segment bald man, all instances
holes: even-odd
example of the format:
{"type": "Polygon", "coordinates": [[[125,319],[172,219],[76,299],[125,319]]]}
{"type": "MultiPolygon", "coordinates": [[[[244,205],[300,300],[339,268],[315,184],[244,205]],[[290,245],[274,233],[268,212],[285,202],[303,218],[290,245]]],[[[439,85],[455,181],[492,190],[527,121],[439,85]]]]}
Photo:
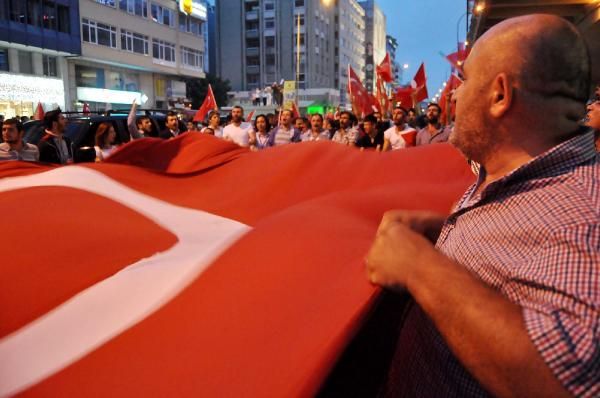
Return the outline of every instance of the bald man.
{"type": "Polygon", "coordinates": [[[371,282],[387,288],[409,292],[414,300],[402,328],[385,391],[387,396],[412,397],[522,396],[527,397],[600,396],[600,167],[592,133],[579,126],[590,87],[590,58],[581,37],[569,22],[554,16],[532,15],[507,20],[493,27],[476,42],[464,67],[464,84],[456,91],[456,123],[449,140],[468,158],[482,164],[478,181],[467,191],[448,218],[425,212],[398,211],[386,213],[365,261],[371,282]]]}

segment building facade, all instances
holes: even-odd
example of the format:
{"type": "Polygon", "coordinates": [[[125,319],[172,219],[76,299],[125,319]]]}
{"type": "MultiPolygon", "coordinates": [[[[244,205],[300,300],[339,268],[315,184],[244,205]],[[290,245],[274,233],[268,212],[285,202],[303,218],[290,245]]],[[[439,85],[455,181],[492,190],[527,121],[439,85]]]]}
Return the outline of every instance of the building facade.
{"type": "Polygon", "coordinates": [[[386,16],[374,0],[368,0],[359,2],[365,11],[365,24],[366,28],[365,33],[365,86],[369,92],[375,92],[375,67],[384,59],[386,52],[386,16]]]}
{"type": "Polygon", "coordinates": [[[70,82],[69,87],[70,97],[74,99],[71,105],[72,109],[81,109],[86,102],[92,111],[129,107],[133,100],[147,108],[159,108],[182,107],[187,103],[185,78],[203,78],[205,67],[205,35],[207,16],[206,4],[198,0],[189,1],[159,0],[79,0],[82,56],[71,59],[69,65],[70,82]]]}
{"type": "Polygon", "coordinates": [[[216,2],[218,35],[217,74],[222,78],[230,81],[236,102],[243,102],[244,98],[248,99],[256,90],[262,90],[282,81],[298,81],[299,95],[301,101],[310,102],[321,100],[325,102],[337,101],[337,95],[330,99],[331,90],[335,91],[336,70],[334,69],[335,51],[335,7],[324,4],[321,0],[220,0],[216,2]]]}
{"type": "Polygon", "coordinates": [[[0,5],[0,114],[6,117],[23,116],[32,116],[39,101],[46,110],[59,106],[64,110],[70,99],[68,95],[68,78],[67,58],[81,55],[81,45],[78,0],[28,0],[1,0],[0,5]]]}
{"type": "Polygon", "coordinates": [[[366,37],[365,32],[366,25],[364,9],[357,0],[338,0],[336,8],[336,52],[335,67],[337,75],[335,86],[339,89],[341,102],[344,105],[348,105],[347,93],[348,73],[348,66],[351,66],[357,74],[361,81],[365,81],[365,55],[366,51],[365,42],[366,37]]]}
{"type": "Polygon", "coordinates": [[[402,70],[400,66],[396,59],[396,53],[398,46],[398,41],[393,37],[387,34],[386,39],[386,50],[390,57],[392,70],[392,74],[394,81],[392,82],[392,86],[399,84],[402,79],[402,74],[403,68],[402,70]]]}

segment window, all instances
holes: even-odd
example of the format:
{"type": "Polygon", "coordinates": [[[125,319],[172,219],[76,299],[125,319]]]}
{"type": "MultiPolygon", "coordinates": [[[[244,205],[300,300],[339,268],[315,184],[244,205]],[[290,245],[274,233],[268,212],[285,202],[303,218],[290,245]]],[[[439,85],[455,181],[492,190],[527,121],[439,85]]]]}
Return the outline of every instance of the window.
{"type": "Polygon", "coordinates": [[[266,11],[274,10],[275,6],[274,8],[274,3],[268,2],[267,1],[264,5],[265,12],[266,11]]]}
{"type": "Polygon", "coordinates": [[[179,13],[179,19],[180,31],[193,34],[193,35],[200,36],[202,35],[202,21],[199,20],[190,16],[188,16],[182,13],[179,13]]]}
{"type": "Polygon", "coordinates": [[[272,18],[268,18],[270,19],[265,19],[265,29],[273,29],[275,26],[275,20],[272,18]]]}
{"type": "Polygon", "coordinates": [[[153,39],[153,58],[169,62],[175,62],[175,45],[161,40],[153,39]]]}
{"type": "Polygon", "coordinates": [[[94,0],[98,3],[108,6],[112,7],[116,7],[116,0],[94,0]]]}
{"type": "Polygon", "coordinates": [[[22,0],[10,0],[10,20],[14,21],[14,22],[26,24],[27,22],[27,14],[26,3],[22,0]]]}
{"type": "Polygon", "coordinates": [[[7,71],[9,70],[8,57],[8,50],[6,49],[0,49],[0,70],[7,71]]]}
{"type": "Polygon", "coordinates": [[[203,66],[203,56],[202,52],[192,49],[185,47],[181,47],[182,64],[193,68],[201,70],[203,66]]]}
{"type": "Polygon", "coordinates": [[[105,88],[105,79],[104,70],[100,68],[94,68],[77,65],[75,65],[76,85],[79,87],[105,88]]]}
{"type": "Polygon", "coordinates": [[[26,5],[27,13],[27,23],[34,26],[41,26],[42,16],[42,4],[41,0],[27,0],[27,7],[26,5]]]}
{"type": "Polygon", "coordinates": [[[136,33],[128,31],[121,29],[121,48],[124,50],[140,54],[147,55],[149,54],[149,41],[148,36],[143,35],[136,33]]]}
{"type": "Polygon", "coordinates": [[[295,7],[304,7],[304,0],[295,0],[295,7]]]}
{"type": "Polygon", "coordinates": [[[45,55],[44,54],[42,58],[43,66],[43,75],[46,76],[58,77],[57,59],[56,57],[45,55]]]}
{"type": "Polygon", "coordinates": [[[127,12],[131,14],[146,18],[148,17],[148,4],[147,0],[119,0],[119,8],[123,11],[127,12]]]}
{"type": "Polygon", "coordinates": [[[45,29],[57,30],[57,21],[56,6],[54,2],[44,0],[43,4],[42,25],[45,29]]]}
{"type": "Polygon", "coordinates": [[[57,5],[58,25],[58,31],[61,32],[66,33],[70,33],[70,21],[69,8],[65,6],[59,5],[57,5]]]}
{"type": "Polygon", "coordinates": [[[23,51],[18,51],[19,68],[19,72],[25,74],[33,74],[33,67],[32,54],[31,52],[23,51]]]}
{"type": "Polygon", "coordinates": [[[175,23],[174,18],[174,11],[168,8],[152,3],[151,6],[151,10],[152,18],[155,22],[173,27],[175,23]]]}
{"type": "Polygon", "coordinates": [[[83,18],[82,21],[83,41],[114,48],[117,48],[116,28],[111,26],[100,23],[83,18]]]}

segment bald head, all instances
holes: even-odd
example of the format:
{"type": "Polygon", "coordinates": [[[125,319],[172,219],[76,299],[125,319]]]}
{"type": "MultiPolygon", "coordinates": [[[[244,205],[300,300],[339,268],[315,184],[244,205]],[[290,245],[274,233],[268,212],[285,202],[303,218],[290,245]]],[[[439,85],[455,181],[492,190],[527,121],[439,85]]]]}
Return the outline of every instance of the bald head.
{"type": "Polygon", "coordinates": [[[508,19],[492,27],[476,42],[464,66],[465,82],[455,91],[456,109],[456,124],[450,140],[470,158],[483,163],[510,151],[534,155],[542,152],[580,132],[580,121],[585,112],[585,103],[589,92],[591,70],[589,54],[582,37],[573,25],[560,17],[537,14],[508,19]]]}
{"type": "Polygon", "coordinates": [[[491,60],[489,71],[504,71],[513,76],[524,90],[548,97],[558,96],[584,103],[589,95],[591,76],[591,67],[589,53],[581,35],[573,25],[564,19],[553,15],[535,14],[508,19],[498,24],[485,33],[478,42],[491,60]]]}

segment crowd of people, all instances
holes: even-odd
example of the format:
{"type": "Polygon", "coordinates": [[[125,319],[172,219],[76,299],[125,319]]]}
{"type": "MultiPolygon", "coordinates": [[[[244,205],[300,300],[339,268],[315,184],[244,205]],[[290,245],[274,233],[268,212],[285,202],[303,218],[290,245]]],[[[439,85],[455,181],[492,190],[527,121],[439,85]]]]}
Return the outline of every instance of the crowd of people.
{"type": "MultiPolygon", "coordinates": [[[[399,105],[394,107],[388,118],[377,112],[365,116],[360,120],[350,111],[343,110],[327,116],[318,113],[295,117],[291,110],[284,109],[278,113],[258,114],[252,122],[245,122],[243,107],[234,105],[223,126],[219,111],[210,112],[205,122],[199,125],[191,120],[187,121],[185,131],[180,130],[180,115],[169,110],[165,119],[165,127],[157,136],[166,140],[183,133],[199,133],[212,135],[256,151],[285,144],[318,141],[330,141],[344,145],[377,151],[386,151],[446,142],[452,132],[452,125],[443,125],[441,115],[442,111],[438,103],[430,103],[422,116],[413,108],[407,109],[399,105]]],[[[70,140],[64,134],[67,120],[59,109],[45,113],[43,122],[45,131],[40,141],[35,145],[23,141],[23,123],[21,118],[12,118],[1,122],[3,141],[0,145],[0,160],[40,161],[49,163],[66,164],[74,158],[70,140]]],[[[96,127],[95,140],[96,161],[103,161],[117,148],[115,126],[110,122],[102,122],[96,127]]],[[[127,122],[131,139],[136,139],[156,136],[151,118],[145,115],[137,117],[137,108],[134,102],[127,122]]],[[[587,117],[583,124],[596,131],[597,145],[600,151],[600,86],[595,93],[595,98],[589,101],[587,117]]]]}

